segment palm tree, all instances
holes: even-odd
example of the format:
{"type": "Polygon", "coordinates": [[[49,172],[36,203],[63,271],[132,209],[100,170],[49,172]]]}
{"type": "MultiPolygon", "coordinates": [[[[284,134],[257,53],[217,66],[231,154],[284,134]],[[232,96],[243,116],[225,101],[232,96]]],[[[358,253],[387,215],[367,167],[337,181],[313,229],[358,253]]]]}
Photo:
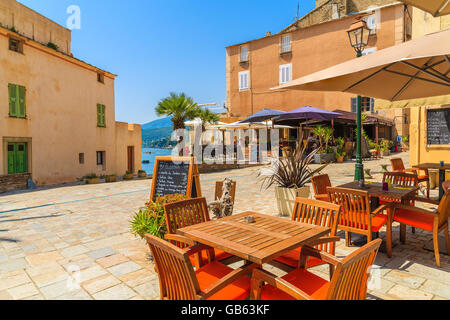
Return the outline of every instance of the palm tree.
{"type": "Polygon", "coordinates": [[[217,114],[211,111],[210,109],[206,108],[199,108],[198,112],[196,116],[202,121],[202,131],[205,131],[205,125],[208,124],[216,124],[218,121],[219,123],[220,118],[217,114]]]}
{"type": "Polygon", "coordinates": [[[180,129],[185,129],[185,121],[194,119],[197,115],[199,111],[198,105],[194,102],[192,98],[187,96],[185,93],[176,93],[172,92],[169,96],[161,100],[155,110],[156,114],[159,116],[168,116],[172,117],[173,129],[174,131],[180,129]]]}

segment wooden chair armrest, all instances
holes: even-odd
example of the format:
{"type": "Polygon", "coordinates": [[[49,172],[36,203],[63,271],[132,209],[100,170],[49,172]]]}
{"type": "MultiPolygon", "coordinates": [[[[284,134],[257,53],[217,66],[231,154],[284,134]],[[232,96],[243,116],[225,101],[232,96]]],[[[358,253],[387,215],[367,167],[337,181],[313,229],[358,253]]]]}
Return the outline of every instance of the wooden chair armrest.
{"type": "Polygon", "coordinates": [[[394,202],[389,202],[387,203],[382,205],[372,212],[372,215],[377,215],[381,213],[386,210],[393,209],[395,204],[394,202]]]}
{"type": "Polygon", "coordinates": [[[252,263],[248,263],[243,266],[234,270],[227,275],[223,278],[216,282],[206,289],[200,292],[199,294],[202,298],[206,300],[219,291],[223,289],[227,286],[243,277],[253,272],[251,271],[259,265],[252,263]]]}
{"type": "Polygon", "coordinates": [[[314,257],[319,259],[331,265],[336,266],[336,265],[341,262],[335,257],[334,256],[306,245],[302,247],[300,256],[299,265],[301,267],[305,267],[306,265],[306,258],[309,257],[314,257]]]}
{"type": "Polygon", "coordinates": [[[406,172],[404,173],[411,172],[416,173],[417,174],[419,169],[412,168],[408,168],[404,170],[406,172]]]}
{"type": "Polygon", "coordinates": [[[315,195],[315,198],[316,200],[328,202],[329,198],[328,199],[328,194],[319,194],[315,195]]]}
{"type": "Polygon", "coordinates": [[[306,245],[312,247],[323,244],[333,242],[338,242],[342,239],[339,237],[335,236],[331,236],[329,237],[323,237],[306,243],[306,245]]]}
{"type": "Polygon", "coordinates": [[[185,249],[185,250],[188,255],[193,255],[205,250],[209,251],[214,249],[210,247],[202,244],[197,244],[195,245],[190,247],[185,249]]]}
{"type": "Polygon", "coordinates": [[[252,289],[251,287],[252,296],[251,298],[255,300],[259,298],[262,283],[265,282],[274,287],[282,291],[299,300],[312,300],[312,297],[290,283],[283,279],[278,277],[267,271],[259,269],[254,269],[252,277],[252,289]]]}
{"type": "Polygon", "coordinates": [[[439,201],[426,198],[422,197],[416,197],[412,199],[412,200],[425,203],[436,205],[438,206],[439,205],[439,201]]]}
{"type": "Polygon", "coordinates": [[[192,239],[176,234],[166,234],[165,237],[166,240],[181,242],[190,246],[194,246],[196,244],[192,239]]]}
{"type": "Polygon", "coordinates": [[[439,213],[436,211],[431,211],[421,208],[413,206],[396,203],[394,207],[394,214],[396,209],[402,209],[415,212],[426,214],[434,216],[434,217],[439,216],[439,213]]]}

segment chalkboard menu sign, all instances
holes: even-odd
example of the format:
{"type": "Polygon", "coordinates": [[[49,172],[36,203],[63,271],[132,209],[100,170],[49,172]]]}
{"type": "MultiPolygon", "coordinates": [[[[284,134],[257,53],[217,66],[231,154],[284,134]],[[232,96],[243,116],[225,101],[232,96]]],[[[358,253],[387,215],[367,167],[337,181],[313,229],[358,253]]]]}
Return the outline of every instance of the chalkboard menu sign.
{"type": "Polygon", "coordinates": [[[198,169],[194,162],[194,158],[187,157],[157,157],[155,160],[154,172],[152,181],[151,200],[155,201],[157,197],[175,194],[183,194],[192,198],[201,196],[198,169]]]}
{"type": "Polygon", "coordinates": [[[450,145],[450,108],[443,108],[439,109],[427,109],[427,131],[428,145],[450,145]]]}

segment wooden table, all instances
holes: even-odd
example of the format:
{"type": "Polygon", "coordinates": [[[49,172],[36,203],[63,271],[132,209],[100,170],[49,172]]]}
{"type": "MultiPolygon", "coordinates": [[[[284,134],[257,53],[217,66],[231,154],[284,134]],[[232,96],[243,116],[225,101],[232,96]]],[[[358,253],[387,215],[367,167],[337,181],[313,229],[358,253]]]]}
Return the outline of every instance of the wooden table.
{"type": "Polygon", "coordinates": [[[319,238],[328,234],[331,229],[312,225],[299,223],[289,220],[252,212],[246,212],[240,214],[187,227],[177,230],[178,233],[195,241],[224,251],[256,264],[262,265],[280,256],[285,253],[301,246],[307,242],[319,238]],[[255,223],[247,223],[244,218],[250,216],[255,217],[255,223]]]}
{"type": "Polygon", "coordinates": [[[366,182],[366,188],[359,187],[359,182],[356,181],[339,186],[341,188],[345,188],[358,190],[367,191],[371,197],[384,199],[388,199],[396,201],[403,203],[408,204],[409,200],[415,197],[416,194],[420,187],[404,187],[393,185],[392,184],[388,191],[383,191],[382,187],[382,183],[376,183],[366,182]]]}
{"type": "Polygon", "coordinates": [[[445,178],[446,170],[450,170],[450,164],[446,164],[443,166],[440,165],[440,163],[426,163],[418,165],[412,167],[414,168],[421,169],[426,169],[431,170],[431,169],[435,170],[439,170],[439,187],[438,185],[439,191],[439,201],[441,200],[444,195],[444,191],[442,185],[445,180],[445,178]]]}

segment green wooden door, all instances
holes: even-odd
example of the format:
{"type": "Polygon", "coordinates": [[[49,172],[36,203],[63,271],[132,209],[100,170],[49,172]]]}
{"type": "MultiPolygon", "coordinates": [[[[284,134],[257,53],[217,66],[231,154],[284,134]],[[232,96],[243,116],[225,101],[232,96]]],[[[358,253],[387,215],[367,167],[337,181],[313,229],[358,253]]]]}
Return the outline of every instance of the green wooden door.
{"type": "Polygon", "coordinates": [[[24,173],[28,172],[27,157],[27,143],[8,143],[8,174],[24,173]]]}

